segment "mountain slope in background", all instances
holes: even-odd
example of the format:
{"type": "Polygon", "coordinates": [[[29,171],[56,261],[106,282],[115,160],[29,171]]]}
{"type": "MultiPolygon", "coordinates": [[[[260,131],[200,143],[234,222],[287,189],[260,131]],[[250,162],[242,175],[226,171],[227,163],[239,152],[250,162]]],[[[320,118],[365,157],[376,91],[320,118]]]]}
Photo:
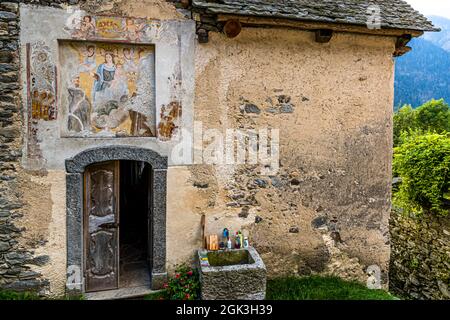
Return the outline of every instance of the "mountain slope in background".
{"type": "Polygon", "coordinates": [[[442,29],[442,32],[436,33],[427,33],[424,37],[412,40],[409,45],[414,49],[405,55],[396,59],[395,96],[395,101],[394,105],[396,110],[404,104],[410,104],[414,107],[418,107],[432,98],[437,99],[443,98],[448,102],[450,102],[450,20],[439,17],[432,17],[433,22],[442,29]],[[447,47],[449,51],[445,51],[447,47]]]}
{"type": "Polygon", "coordinates": [[[415,108],[430,100],[443,98],[450,103],[450,53],[428,41],[419,38],[412,40],[410,45],[414,50],[401,57],[397,58],[396,65],[395,90],[395,101],[394,106],[397,108],[405,104],[410,104],[415,108]]]}
{"type": "Polygon", "coordinates": [[[429,41],[445,50],[450,52],[450,20],[448,19],[436,16],[430,16],[429,19],[431,19],[435,25],[441,28],[441,32],[429,32],[424,34],[422,38],[429,41]]]}

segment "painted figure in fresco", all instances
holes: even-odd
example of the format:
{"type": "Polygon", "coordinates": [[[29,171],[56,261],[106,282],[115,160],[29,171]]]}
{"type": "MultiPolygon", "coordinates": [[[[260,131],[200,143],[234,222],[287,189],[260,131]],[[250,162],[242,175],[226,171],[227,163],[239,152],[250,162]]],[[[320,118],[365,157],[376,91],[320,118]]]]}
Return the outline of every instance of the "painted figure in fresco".
{"type": "Polygon", "coordinates": [[[95,74],[94,72],[93,105],[92,123],[97,128],[106,131],[119,127],[128,117],[128,111],[124,109],[124,105],[128,100],[128,80],[121,64],[116,64],[115,59],[115,55],[108,51],[105,55],[105,62],[99,65],[95,74]]]}
{"type": "Polygon", "coordinates": [[[123,70],[128,73],[133,73],[137,72],[137,68],[133,58],[133,55],[130,49],[128,48],[124,48],[122,52],[123,54],[123,70]]]}
{"type": "Polygon", "coordinates": [[[84,16],[82,20],[72,34],[73,37],[86,39],[94,37],[96,29],[91,16],[84,16]]]}
{"type": "Polygon", "coordinates": [[[41,108],[40,97],[39,92],[38,90],[34,90],[32,94],[32,118],[34,119],[38,119],[40,118],[41,108]]]}
{"type": "Polygon", "coordinates": [[[177,123],[179,118],[181,118],[182,112],[182,108],[180,102],[176,101],[173,101],[167,105],[162,105],[160,117],[161,118],[160,122],[158,126],[158,130],[160,138],[164,140],[170,140],[178,128],[177,123]]]}
{"type": "Polygon", "coordinates": [[[95,79],[93,91],[93,97],[92,99],[94,103],[98,100],[108,100],[107,98],[112,95],[107,92],[110,89],[115,78],[116,66],[113,54],[108,52],[104,56],[106,61],[98,66],[97,72],[93,74],[95,79]]]}
{"type": "Polygon", "coordinates": [[[143,36],[146,25],[145,23],[135,24],[135,21],[132,19],[126,19],[125,24],[124,30],[125,38],[129,41],[136,42],[140,42],[142,37],[143,36]]]}
{"type": "Polygon", "coordinates": [[[45,111],[44,116],[44,120],[55,120],[56,118],[55,102],[55,98],[51,91],[47,91],[47,96],[44,105],[45,111]]]}
{"type": "Polygon", "coordinates": [[[128,96],[128,82],[124,74],[122,66],[116,65],[114,54],[107,52],[105,55],[105,62],[99,65],[95,74],[93,74],[94,78],[93,96],[92,100],[95,108],[112,100],[115,101],[119,101],[124,96],[128,96]]]}
{"type": "Polygon", "coordinates": [[[40,111],[40,119],[47,120],[48,120],[48,108],[49,110],[48,101],[48,92],[46,91],[42,91],[40,95],[41,106],[40,111]]]}
{"type": "Polygon", "coordinates": [[[96,67],[95,46],[91,45],[89,45],[86,49],[84,53],[83,52],[84,58],[83,63],[81,64],[79,68],[79,72],[92,72],[96,67]]]}
{"type": "Polygon", "coordinates": [[[86,130],[90,130],[90,117],[91,105],[84,92],[79,88],[74,87],[68,89],[69,97],[69,104],[68,127],[69,131],[77,132],[81,132],[86,130]]]}

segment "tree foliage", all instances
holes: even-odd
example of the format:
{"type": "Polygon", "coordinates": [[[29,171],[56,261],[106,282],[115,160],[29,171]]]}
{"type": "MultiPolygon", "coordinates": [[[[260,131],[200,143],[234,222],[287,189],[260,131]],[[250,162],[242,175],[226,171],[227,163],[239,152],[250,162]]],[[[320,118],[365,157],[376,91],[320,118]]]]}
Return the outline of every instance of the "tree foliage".
{"type": "Polygon", "coordinates": [[[429,132],[441,133],[450,132],[450,109],[448,104],[443,99],[437,100],[434,99],[427,102],[416,109],[412,109],[411,105],[406,105],[399,109],[394,115],[394,146],[398,146],[402,144],[402,137],[408,136],[414,132],[416,133],[420,132],[424,133],[429,132]]]}
{"type": "Polygon", "coordinates": [[[444,133],[440,134],[431,132],[425,133],[418,131],[411,133],[404,132],[400,139],[404,142],[398,147],[394,148],[394,171],[400,175],[402,182],[398,191],[394,195],[394,204],[400,207],[407,213],[414,213],[419,215],[428,212],[443,216],[447,215],[449,211],[444,205],[446,196],[448,196],[450,185],[450,133],[444,133]]]}
{"type": "Polygon", "coordinates": [[[415,124],[417,128],[422,131],[433,131],[439,133],[446,132],[450,132],[450,113],[449,106],[443,99],[437,100],[432,100],[427,102],[415,110],[416,115],[415,124]]]}

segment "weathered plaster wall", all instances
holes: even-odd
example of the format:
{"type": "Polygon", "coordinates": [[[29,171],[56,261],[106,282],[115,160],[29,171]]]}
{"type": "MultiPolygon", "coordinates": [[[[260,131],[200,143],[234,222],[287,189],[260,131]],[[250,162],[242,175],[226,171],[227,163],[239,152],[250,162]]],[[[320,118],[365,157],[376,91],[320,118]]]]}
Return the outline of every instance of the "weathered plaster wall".
{"type": "MultiPolygon", "coordinates": [[[[30,44],[33,49],[33,44],[42,43],[36,52],[43,52],[55,67],[57,76],[49,75],[47,82],[59,83],[57,95],[58,118],[53,120],[31,119],[28,111],[23,113],[25,124],[23,130],[28,133],[24,136],[23,156],[23,165],[28,169],[37,170],[42,168],[55,170],[64,169],[64,161],[87,148],[108,145],[131,145],[149,148],[169,157],[169,163],[173,163],[171,155],[172,148],[178,143],[176,136],[164,137],[160,135],[156,138],[148,137],[122,137],[118,139],[111,137],[92,137],[88,139],[77,137],[65,137],[60,128],[65,128],[67,124],[68,94],[62,90],[67,90],[67,75],[69,67],[58,65],[64,61],[58,51],[62,40],[85,40],[81,32],[75,32],[77,27],[72,25],[72,21],[82,18],[91,13],[72,7],[64,9],[23,5],[20,10],[22,14],[20,39],[21,43],[20,57],[23,62],[21,71],[22,97],[27,98],[27,56],[26,45],[30,44]]],[[[120,34],[116,37],[103,36],[100,32],[94,38],[87,38],[91,41],[126,41],[129,47],[133,47],[133,43],[154,45],[155,49],[156,123],[157,129],[163,121],[163,108],[167,109],[174,101],[181,106],[182,112],[180,121],[176,124],[179,128],[177,136],[181,135],[181,128],[192,128],[193,109],[195,25],[194,21],[180,20],[177,14],[173,19],[159,20],[152,25],[152,15],[146,18],[145,23],[150,26],[139,41],[128,41],[125,35],[120,34]]],[[[124,8],[122,13],[125,17],[130,16],[124,8]]]]}
{"type": "Polygon", "coordinates": [[[45,293],[50,295],[63,297],[66,279],[66,203],[65,199],[66,195],[65,177],[66,173],[62,171],[49,170],[45,175],[39,176],[30,176],[30,182],[23,185],[24,200],[26,204],[25,210],[27,213],[17,224],[25,229],[23,236],[19,241],[28,241],[22,245],[29,247],[35,247],[34,256],[40,257],[48,262],[33,267],[33,271],[40,273],[49,283],[49,287],[46,288],[45,293]]]}
{"type": "MultiPolygon", "coordinates": [[[[242,166],[230,169],[210,168],[210,177],[215,183],[200,191],[215,199],[200,209],[207,214],[209,224],[217,226],[215,232],[220,233],[222,227],[242,224],[250,236],[250,241],[260,252],[272,277],[283,273],[304,274],[323,272],[366,281],[365,268],[376,263],[381,268],[383,285],[387,282],[387,272],[389,257],[388,222],[390,203],[391,147],[393,83],[393,58],[394,40],[390,38],[337,33],[329,44],[315,44],[312,33],[279,29],[244,29],[236,39],[228,39],[221,34],[210,33],[210,42],[197,46],[195,120],[203,122],[204,128],[230,128],[257,129],[263,127],[280,129],[280,172],[270,177],[258,175],[258,166],[242,166]],[[217,216],[231,218],[230,222],[216,223],[217,216]]],[[[191,168],[193,179],[205,179],[198,173],[198,168],[191,168]]]]}
{"type": "MultiPolygon", "coordinates": [[[[40,121],[37,127],[36,145],[31,154],[39,157],[38,161],[29,155],[27,147],[29,128],[27,121],[26,68],[26,43],[45,42],[53,52],[53,61],[57,66],[57,39],[67,38],[67,32],[57,27],[64,27],[63,17],[72,15],[79,9],[88,14],[98,14],[169,21],[169,33],[180,27],[183,32],[174,48],[174,42],[166,41],[159,46],[163,68],[159,72],[162,79],[175,70],[172,66],[181,65],[178,70],[184,77],[182,85],[174,88],[160,82],[162,96],[169,98],[186,91],[180,98],[184,113],[180,126],[189,126],[192,121],[193,63],[194,23],[187,21],[184,15],[176,10],[172,4],[162,0],[140,1],[38,1],[2,2],[0,8],[0,86],[2,93],[0,97],[1,110],[0,117],[1,168],[0,233],[0,287],[15,290],[36,290],[51,296],[60,296],[64,294],[66,275],[66,200],[64,160],[77,152],[94,145],[123,144],[145,146],[169,155],[175,141],[158,141],[154,138],[146,139],[112,139],[85,141],[81,139],[62,142],[57,121],[40,121]],[[21,16],[21,8],[27,8],[26,14],[21,16]],[[31,2],[32,6],[22,6],[31,2]],[[31,29],[34,20],[36,25],[31,29]]],[[[172,82],[177,80],[179,74],[172,77],[172,82]]],[[[163,98],[161,104],[169,103],[163,98]]]]}

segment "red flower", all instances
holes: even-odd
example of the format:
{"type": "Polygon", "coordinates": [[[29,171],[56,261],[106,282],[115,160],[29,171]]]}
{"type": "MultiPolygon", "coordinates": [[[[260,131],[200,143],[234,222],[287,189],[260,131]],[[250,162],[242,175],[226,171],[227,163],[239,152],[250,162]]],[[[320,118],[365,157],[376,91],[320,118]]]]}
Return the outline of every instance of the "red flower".
{"type": "Polygon", "coordinates": [[[191,271],[187,272],[188,277],[189,276],[192,276],[193,275],[193,271],[191,271]]]}
{"type": "Polygon", "coordinates": [[[180,274],[176,274],[176,279],[179,279],[180,278],[180,274]]]}
{"type": "Polygon", "coordinates": [[[186,293],[188,294],[185,294],[185,299],[189,299],[190,298],[190,294],[186,293]]]}
{"type": "Polygon", "coordinates": [[[163,287],[166,288],[168,288],[168,284],[166,283],[164,283],[163,287]]]}

